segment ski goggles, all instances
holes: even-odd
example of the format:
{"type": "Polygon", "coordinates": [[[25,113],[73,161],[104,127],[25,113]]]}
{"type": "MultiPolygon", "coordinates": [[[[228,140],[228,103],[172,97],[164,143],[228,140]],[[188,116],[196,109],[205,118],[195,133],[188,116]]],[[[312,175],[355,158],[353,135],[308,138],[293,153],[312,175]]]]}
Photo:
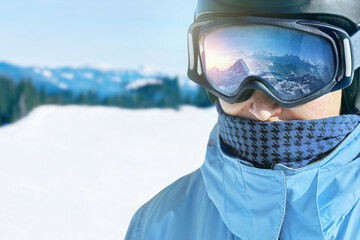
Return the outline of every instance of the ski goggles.
{"type": "Polygon", "coordinates": [[[195,82],[206,88],[211,93],[229,103],[245,101],[250,97],[254,89],[262,90],[284,107],[291,108],[315,99],[327,93],[345,88],[351,84],[356,69],[360,67],[360,30],[351,37],[342,29],[322,22],[306,20],[282,19],[255,17],[238,17],[234,18],[218,18],[210,20],[196,22],[190,26],[188,33],[188,44],[189,54],[188,77],[195,82]]]}

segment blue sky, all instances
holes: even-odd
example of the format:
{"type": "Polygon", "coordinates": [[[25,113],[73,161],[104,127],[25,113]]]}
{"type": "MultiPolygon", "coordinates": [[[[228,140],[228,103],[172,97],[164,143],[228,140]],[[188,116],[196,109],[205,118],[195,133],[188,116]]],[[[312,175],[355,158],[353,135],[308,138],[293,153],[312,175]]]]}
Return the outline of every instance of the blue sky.
{"type": "Polygon", "coordinates": [[[1,12],[0,21],[1,36],[0,41],[0,60],[24,66],[51,66],[96,65],[106,65],[118,68],[128,68],[135,69],[145,64],[158,67],[166,72],[186,75],[187,65],[187,42],[186,38],[188,26],[192,23],[194,11],[196,6],[196,0],[169,1],[165,0],[138,0],[134,1],[116,0],[31,0],[13,0],[0,3],[1,12]]]}
{"type": "Polygon", "coordinates": [[[217,29],[209,33],[207,37],[208,53],[211,49],[212,58],[211,64],[207,61],[211,66],[216,65],[226,68],[230,66],[240,58],[243,57],[241,52],[249,54],[261,50],[278,56],[282,56],[290,53],[311,61],[316,64],[320,63],[329,66],[333,65],[332,57],[333,55],[330,43],[315,35],[309,34],[304,34],[300,32],[283,28],[279,28],[267,26],[258,26],[248,25],[250,26],[234,27],[233,26],[221,29],[217,29]]]}

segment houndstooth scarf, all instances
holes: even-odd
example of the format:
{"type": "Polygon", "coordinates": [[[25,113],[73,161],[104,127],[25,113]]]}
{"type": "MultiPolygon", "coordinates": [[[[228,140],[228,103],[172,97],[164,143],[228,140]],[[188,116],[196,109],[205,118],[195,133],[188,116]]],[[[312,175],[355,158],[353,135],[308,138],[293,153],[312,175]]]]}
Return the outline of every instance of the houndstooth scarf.
{"type": "Polygon", "coordinates": [[[360,122],[360,116],[356,115],[343,115],[329,118],[313,120],[300,120],[273,122],[267,122],[257,121],[235,117],[226,114],[222,109],[218,101],[216,103],[217,110],[219,115],[218,120],[219,129],[223,150],[229,154],[251,163],[254,167],[263,168],[272,168],[275,164],[280,163],[293,168],[299,168],[319,160],[325,156],[331,151],[350,133],[351,133],[360,122]]]}

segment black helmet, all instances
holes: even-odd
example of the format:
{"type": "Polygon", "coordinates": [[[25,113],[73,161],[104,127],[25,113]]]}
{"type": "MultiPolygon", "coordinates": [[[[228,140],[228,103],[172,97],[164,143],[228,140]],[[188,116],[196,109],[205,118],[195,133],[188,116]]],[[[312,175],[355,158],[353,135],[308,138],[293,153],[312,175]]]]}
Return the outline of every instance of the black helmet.
{"type": "MultiPolygon", "coordinates": [[[[350,35],[354,34],[360,27],[360,4],[359,0],[198,0],[195,16],[195,21],[210,19],[215,16],[264,16],[282,18],[307,19],[320,21],[337,26],[345,30],[350,35]]],[[[351,85],[343,90],[342,105],[342,114],[360,114],[360,69],[355,71],[353,82],[351,85]]],[[[213,103],[217,98],[208,91],[209,98],[213,103]]]]}

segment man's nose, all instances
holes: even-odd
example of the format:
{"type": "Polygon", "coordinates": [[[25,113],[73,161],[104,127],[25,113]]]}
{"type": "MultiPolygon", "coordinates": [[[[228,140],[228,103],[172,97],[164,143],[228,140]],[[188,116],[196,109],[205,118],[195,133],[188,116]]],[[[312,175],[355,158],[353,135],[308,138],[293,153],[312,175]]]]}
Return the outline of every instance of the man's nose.
{"type": "Polygon", "coordinates": [[[260,121],[266,121],[277,116],[281,114],[282,110],[282,106],[275,101],[273,99],[263,92],[259,90],[255,90],[249,100],[250,102],[249,112],[257,119],[260,121]]]}

